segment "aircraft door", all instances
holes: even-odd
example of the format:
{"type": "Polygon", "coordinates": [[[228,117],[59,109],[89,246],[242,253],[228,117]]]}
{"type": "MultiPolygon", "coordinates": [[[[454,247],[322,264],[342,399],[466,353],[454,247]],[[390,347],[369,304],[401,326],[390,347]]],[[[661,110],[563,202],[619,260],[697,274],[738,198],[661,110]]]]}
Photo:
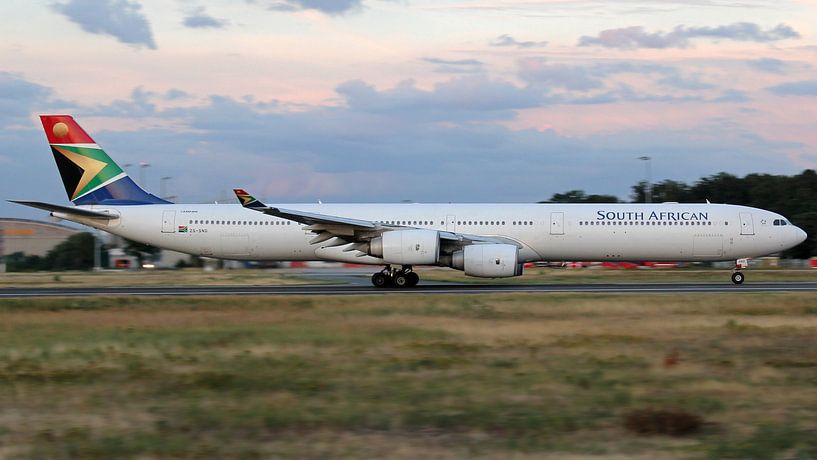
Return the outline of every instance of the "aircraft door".
{"type": "Polygon", "coordinates": [[[176,211],[164,211],[162,215],[162,233],[173,233],[176,231],[175,222],[175,217],[176,211]]]}
{"type": "Polygon", "coordinates": [[[746,212],[740,213],[741,231],[741,235],[754,235],[755,233],[753,223],[752,213],[746,212]]]}
{"type": "Polygon", "coordinates": [[[446,230],[451,232],[455,232],[456,230],[456,216],[454,215],[447,215],[446,218],[446,230]]]}
{"type": "Polygon", "coordinates": [[[564,212],[552,212],[550,220],[550,235],[564,235],[564,212]]]}

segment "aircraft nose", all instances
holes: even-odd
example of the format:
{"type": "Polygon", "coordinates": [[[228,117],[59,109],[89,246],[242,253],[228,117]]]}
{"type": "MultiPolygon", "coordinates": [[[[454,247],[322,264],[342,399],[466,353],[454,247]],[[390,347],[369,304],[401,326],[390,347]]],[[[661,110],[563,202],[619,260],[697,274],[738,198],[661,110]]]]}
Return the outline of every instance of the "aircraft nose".
{"type": "Polygon", "coordinates": [[[807,236],[806,232],[801,229],[802,228],[796,227],[796,244],[799,244],[806,240],[807,236]]]}

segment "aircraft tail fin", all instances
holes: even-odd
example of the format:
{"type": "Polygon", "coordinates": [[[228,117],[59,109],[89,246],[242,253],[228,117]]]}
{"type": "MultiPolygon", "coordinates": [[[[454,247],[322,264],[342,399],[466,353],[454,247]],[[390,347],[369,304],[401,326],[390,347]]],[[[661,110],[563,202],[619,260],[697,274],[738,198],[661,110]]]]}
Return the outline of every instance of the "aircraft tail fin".
{"type": "Polygon", "coordinates": [[[70,200],[77,205],[110,204],[124,205],[153,204],[165,204],[169,202],[147,192],[137,185],[118,164],[112,160],[76,122],[70,115],[42,115],[40,117],[67,194],[70,200]]]}
{"type": "Polygon", "coordinates": [[[268,207],[266,205],[258,200],[242,189],[234,189],[234,193],[239,200],[243,207],[254,209],[265,209],[268,207]]]}

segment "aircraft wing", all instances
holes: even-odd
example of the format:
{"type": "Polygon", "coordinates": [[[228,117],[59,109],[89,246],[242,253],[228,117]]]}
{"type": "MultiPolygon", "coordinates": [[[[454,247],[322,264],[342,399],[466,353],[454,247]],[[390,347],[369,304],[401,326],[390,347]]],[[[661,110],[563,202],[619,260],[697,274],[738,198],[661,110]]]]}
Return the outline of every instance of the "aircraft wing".
{"type": "MultiPolygon", "coordinates": [[[[334,237],[340,238],[342,244],[367,241],[385,232],[403,229],[412,229],[417,227],[386,224],[365,220],[335,216],[267,206],[242,189],[233,189],[242,206],[267,214],[301,223],[307,225],[306,229],[318,234],[318,237],[312,240],[315,244],[326,241],[334,237]]],[[[505,238],[466,234],[446,231],[439,231],[441,240],[460,246],[477,243],[492,243],[517,244],[516,242],[505,238]]]]}
{"type": "Polygon", "coordinates": [[[364,229],[369,230],[378,228],[379,225],[371,221],[340,217],[308,212],[271,207],[266,205],[259,201],[242,189],[234,189],[236,196],[244,207],[278,217],[290,220],[311,226],[316,225],[333,225],[347,226],[357,229],[364,229]]]}
{"type": "Polygon", "coordinates": [[[118,217],[108,213],[89,210],[80,208],[57,205],[43,202],[24,200],[7,200],[10,202],[44,210],[54,213],[61,213],[86,218],[110,220],[118,217]]]}
{"type": "Polygon", "coordinates": [[[264,213],[275,216],[294,221],[308,225],[339,225],[348,226],[361,229],[373,229],[378,228],[378,225],[370,221],[340,217],[308,212],[270,207],[263,209],[264,213]]]}

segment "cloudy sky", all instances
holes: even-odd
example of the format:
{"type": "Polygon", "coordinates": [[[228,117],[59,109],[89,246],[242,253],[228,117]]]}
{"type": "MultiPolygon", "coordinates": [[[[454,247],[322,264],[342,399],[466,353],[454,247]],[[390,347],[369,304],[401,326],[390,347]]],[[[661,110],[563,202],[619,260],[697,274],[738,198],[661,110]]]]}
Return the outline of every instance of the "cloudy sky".
{"type": "MultiPolygon", "coordinates": [[[[121,165],[147,162],[147,188],[159,194],[160,177],[169,177],[166,192],[191,203],[230,199],[232,187],[243,187],[271,202],[412,201],[537,201],[571,188],[628,197],[630,186],[645,176],[641,155],[652,156],[653,178],[690,181],[721,171],[742,174],[756,172],[789,174],[817,166],[817,0],[620,0],[44,0],[4,0],[0,12],[0,198],[29,198],[61,203],[68,202],[36,116],[41,113],[70,113],[121,165]]],[[[39,217],[43,214],[5,203],[0,204],[2,216],[39,217]]],[[[139,180],[138,166],[128,169],[139,180]]]]}

